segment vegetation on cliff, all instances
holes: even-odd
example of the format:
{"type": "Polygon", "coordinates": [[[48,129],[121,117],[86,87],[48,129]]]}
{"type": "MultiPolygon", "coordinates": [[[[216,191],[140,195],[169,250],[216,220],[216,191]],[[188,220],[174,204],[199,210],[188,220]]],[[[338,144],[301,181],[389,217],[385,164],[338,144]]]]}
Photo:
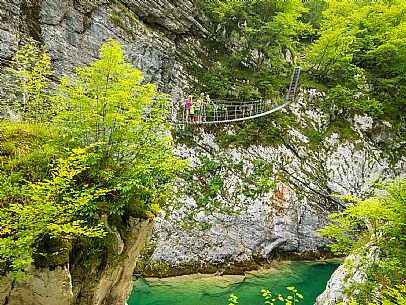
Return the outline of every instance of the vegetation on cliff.
{"type": "Polygon", "coordinates": [[[332,123],[351,118],[355,114],[366,113],[379,120],[384,119],[392,124],[391,130],[404,140],[404,129],[406,108],[405,99],[405,32],[406,21],[405,16],[406,4],[403,0],[353,1],[321,0],[299,1],[293,0],[283,1],[267,0],[245,1],[208,1],[202,0],[195,3],[208,18],[207,25],[211,30],[211,36],[200,40],[200,45],[191,47],[191,52],[199,59],[188,58],[190,72],[194,75],[191,85],[207,92],[213,97],[245,101],[260,98],[272,98],[283,94],[289,83],[292,65],[301,65],[303,70],[301,86],[315,88],[325,92],[326,96],[317,100],[317,106],[330,116],[332,123]]]}
{"type": "Polygon", "coordinates": [[[351,201],[352,205],[347,208],[342,212],[331,215],[332,223],[320,232],[335,241],[331,246],[332,250],[338,255],[355,253],[360,257],[365,275],[365,281],[351,283],[346,293],[360,304],[369,304],[369,302],[383,302],[383,304],[405,304],[406,298],[406,178],[392,184],[383,186],[384,194],[363,200],[359,200],[349,197],[341,197],[351,201]],[[384,293],[379,293],[382,289],[384,293]]]}
{"type": "MultiPolygon", "coordinates": [[[[222,129],[217,126],[209,131],[216,135],[216,141],[223,147],[231,146],[244,147],[252,145],[286,145],[294,154],[298,151],[288,132],[298,130],[310,140],[299,148],[309,152],[301,159],[314,158],[312,154],[323,149],[324,140],[336,131],[341,138],[364,146],[365,139],[375,141],[390,157],[398,153],[394,159],[404,158],[406,110],[405,98],[406,36],[406,2],[401,0],[374,0],[355,1],[348,0],[282,1],[267,0],[247,1],[196,1],[207,16],[212,27],[212,37],[202,40],[197,52],[202,61],[191,61],[191,70],[197,77],[193,85],[219,99],[250,100],[257,98],[268,98],[282,93],[287,86],[289,71],[294,63],[303,67],[302,88],[315,88],[323,93],[318,98],[306,99],[307,108],[321,109],[326,116],[325,126],[316,128],[309,123],[305,128],[296,121],[291,114],[277,113],[267,117],[234,125],[232,129],[222,129]],[[350,127],[355,115],[367,114],[373,118],[371,129],[360,142],[360,134],[350,127]],[[373,134],[383,128],[382,120],[391,134],[385,139],[380,139],[373,134]]],[[[324,232],[330,237],[336,237],[340,243],[332,248],[339,254],[347,254],[354,249],[369,250],[364,245],[372,245],[380,248],[377,259],[367,271],[368,280],[357,298],[360,303],[366,303],[375,288],[385,288],[380,301],[386,304],[404,303],[405,287],[405,235],[404,228],[405,184],[404,180],[393,186],[385,186],[388,196],[356,202],[355,206],[335,216],[338,226],[328,227],[324,232]]],[[[221,192],[223,182],[213,175],[213,181],[205,180],[207,197],[200,197],[210,202],[211,191],[221,192]]],[[[329,174],[320,162],[320,168],[314,168],[314,181],[328,189],[327,181],[329,174]]],[[[177,132],[178,139],[191,142],[195,127],[177,132]]],[[[212,162],[224,163],[214,156],[212,162]]]]}
{"type": "Polygon", "coordinates": [[[329,88],[329,95],[323,108],[335,117],[338,115],[345,116],[355,112],[366,112],[375,117],[385,117],[395,122],[395,128],[400,129],[405,122],[406,104],[406,78],[405,74],[406,58],[406,2],[401,0],[386,1],[382,0],[374,1],[345,1],[327,0],[328,8],[323,12],[324,19],[318,32],[319,37],[312,46],[308,54],[308,59],[311,65],[309,72],[314,80],[319,84],[323,84],[329,88]]]}
{"type": "Polygon", "coordinates": [[[141,72],[125,62],[119,42],[113,40],[102,46],[99,60],[84,68],[76,68],[76,73],[63,77],[59,85],[51,91],[49,83],[49,56],[32,43],[24,47],[18,52],[3,79],[9,91],[9,98],[1,101],[1,110],[6,116],[0,123],[0,263],[2,272],[11,270],[18,276],[22,276],[34,266],[56,266],[67,262],[72,247],[80,247],[80,239],[100,237],[99,247],[108,247],[106,236],[110,224],[123,228],[130,217],[152,219],[171,195],[172,180],[184,162],[173,156],[169,125],[165,122],[167,98],[157,92],[152,84],[142,84],[141,72]]]}
{"type": "MultiPolygon", "coordinates": [[[[107,228],[111,223],[123,228],[130,217],[153,218],[172,194],[172,181],[184,163],[173,156],[168,123],[165,123],[167,98],[157,92],[152,84],[142,84],[141,72],[124,61],[121,49],[116,41],[102,47],[100,60],[85,68],[77,68],[74,75],[63,77],[57,88],[52,88],[49,54],[31,44],[21,50],[2,79],[8,99],[1,102],[1,111],[9,117],[0,123],[0,272],[12,270],[20,277],[34,266],[53,266],[67,263],[71,250],[99,237],[95,252],[108,247],[107,228]]],[[[351,133],[346,120],[355,114],[368,113],[375,119],[389,120],[398,138],[397,148],[405,147],[405,125],[406,3],[402,0],[324,0],[287,0],[219,1],[202,0],[195,2],[208,19],[212,35],[200,40],[200,45],[190,46],[190,50],[181,50],[194,77],[193,86],[218,98],[243,100],[274,97],[282,94],[289,82],[292,65],[302,62],[304,70],[305,86],[314,87],[326,92],[326,97],[315,101],[330,117],[330,126],[322,131],[309,127],[302,133],[310,139],[306,150],[316,151],[323,139],[337,129],[349,138],[358,136],[355,132],[351,133]]],[[[364,295],[379,285],[387,287],[387,298],[405,279],[404,200],[404,181],[386,190],[391,194],[383,198],[360,201],[333,219],[338,223],[327,228],[324,233],[340,242],[334,249],[343,254],[369,244],[379,246],[378,259],[368,271],[371,286],[365,287],[364,295]]],[[[220,135],[221,145],[284,144],[296,154],[287,132],[301,126],[289,115],[279,114],[235,126],[234,133],[220,135]]],[[[231,212],[217,205],[215,199],[225,185],[220,176],[222,162],[201,158],[201,167],[182,173],[186,181],[199,174],[201,180],[185,191],[201,196],[196,205],[208,212],[231,212]]],[[[256,190],[244,189],[245,195],[254,197],[276,186],[272,179],[273,165],[257,163],[252,176],[244,177],[257,186],[256,190]]],[[[327,173],[320,165],[312,174],[327,186],[327,173]]],[[[130,35],[134,35],[116,13],[110,18],[130,35]]],[[[191,140],[190,129],[180,130],[191,140]]],[[[207,230],[210,224],[201,222],[200,227],[207,230]]],[[[126,7],[121,7],[123,16],[128,14],[126,7]]],[[[234,169],[241,172],[242,162],[234,169]]]]}
{"type": "Polygon", "coordinates": [[[201,63],[191,59],[189,68],[199,81],[193,84],[215,97],[243,100],[250,100],[261,97],[270,97],[280,94],[289,83],[291,72],[291,64],[287,60],[289,56],[293,58],[297,50],[299,38],[314,33],[311,24],[301,21],[301,14],[307,10],[300,0],[276,1],[272,0],[250,1],[216,1],[202,0],[195,3],[208,18],[211,31],[211,36],[201,41],[201,47],[192,49],[199,55],[201,63]]]}

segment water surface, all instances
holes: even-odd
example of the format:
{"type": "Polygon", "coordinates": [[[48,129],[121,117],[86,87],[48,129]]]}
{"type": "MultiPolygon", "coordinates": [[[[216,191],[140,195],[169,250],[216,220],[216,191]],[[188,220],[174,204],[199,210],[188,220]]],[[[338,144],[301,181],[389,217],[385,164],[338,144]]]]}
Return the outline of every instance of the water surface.
{"type": "Polygon", "coordinates": [[[232,293],[238,296],[239,305],[257,305],[264,304],[264,300],[260,294],[260,289],[267,289],[275,293],[287,293],[286,286],[294,286],[305,298],[299,302],[300,305],[309,305],[314,304],[316,297],[323,291],[330,276],[338,266],[338,262],[333,262],[282,262],[270,269],[249,272],[244,276],[225,276],[203,275],[199,274],[160,279],[137,279],[134,283],[134,287],[127,305],[228,305],[228,296],[232,293]]]}

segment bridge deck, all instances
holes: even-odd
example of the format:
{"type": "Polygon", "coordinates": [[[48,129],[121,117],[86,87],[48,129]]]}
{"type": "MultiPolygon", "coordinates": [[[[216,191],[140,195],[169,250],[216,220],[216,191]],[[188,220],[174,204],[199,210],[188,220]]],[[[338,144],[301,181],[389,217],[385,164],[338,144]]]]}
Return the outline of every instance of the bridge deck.
{"type": "Polygon", "coordinates": [[[295,99],[301,70],[300,67],[296,67],[293,72],[288,92],[284,100],[281,101],[263,100],[238,103],[240,102],[232,102],[218,101],[204,106],[200,118],[195,118],[192,120],[185,112],[184,107],[173,108],[172,121],[176,124],[207,124],[230,123],[254,119],[265,116],[289,106],[295,99]]]}

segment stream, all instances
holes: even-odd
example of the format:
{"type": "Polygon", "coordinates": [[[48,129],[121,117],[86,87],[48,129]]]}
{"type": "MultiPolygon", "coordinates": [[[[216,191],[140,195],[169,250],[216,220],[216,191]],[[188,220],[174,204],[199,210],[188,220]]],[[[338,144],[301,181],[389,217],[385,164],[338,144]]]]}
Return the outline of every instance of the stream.
{"type": "MultiPolygon", "coordinates": [[[[293,262],[280,262],[272,268],[248,272],[245,276],[235,275],[220,276],[197,274],[160,279],[156,278],[135,279],[132,293],[128,301],[128,305],[229,305],[228,299],[230,294],[238,295],[238,305],[255,305],[265,304],[260,292],[261,289],[269,289],[274,295],[281,293],[286,296],[290,292],[285,288],[293,285],[304,298],[297,304],[304,305],[314,304],[317,296],[325,289],[327,282],[331,275],[339,265],[339,261],[325,261],[319,262],[297,261],[293,262]]],[[[276,305],[281,303],[275,302],[276,305]]]]}

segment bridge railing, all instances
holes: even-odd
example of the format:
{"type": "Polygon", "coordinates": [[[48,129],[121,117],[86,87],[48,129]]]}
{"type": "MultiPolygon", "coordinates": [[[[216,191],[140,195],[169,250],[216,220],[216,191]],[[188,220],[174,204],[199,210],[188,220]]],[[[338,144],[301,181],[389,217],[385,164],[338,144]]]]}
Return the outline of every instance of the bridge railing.
{"type": "Polygon", "coordinates": [[[192,117],[186,110],[185,105],[175,104],[172,105],[172,121],[181,124],[199,124],[222,123],[233,122],[256,118],[266,115],[279,110],[287,106],[295,100],[301,71],[300,67],[295,67],[293,71],[289,88],[287,93],[285,99],[269,100],[259,100],[247,102],[230,101],[218,100],[205,103],[201,106],[201,114],[196,114],[192,117]]]}
{"type": "Polygon", "coordinates": [[[281,101],[273,100],[263,100],[253,101],[249,103],[232,101],[212,101],[202,107],[200,116],[194,115],[194,118],[187,113],[184,105],[175,105],[172,112],[173,113],[172,117],[175,122],[183,123],[187,124],[208,122],[206,123],[225,122],[232,120],[248,118],[256,115],[260,113],[264,113],[273,109],[282,103],[281,101]]]}

